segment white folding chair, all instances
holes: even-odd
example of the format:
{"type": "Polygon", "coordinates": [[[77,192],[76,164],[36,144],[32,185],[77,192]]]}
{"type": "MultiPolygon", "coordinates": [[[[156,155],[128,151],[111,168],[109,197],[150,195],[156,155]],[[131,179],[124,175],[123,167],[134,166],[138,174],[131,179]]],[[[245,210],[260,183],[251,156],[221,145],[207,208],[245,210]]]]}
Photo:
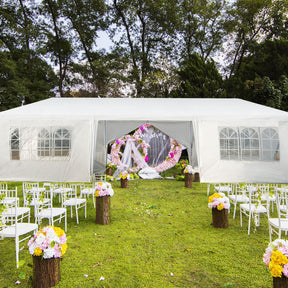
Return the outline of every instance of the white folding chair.
{"type": "Polygon", "coordinates": [[[23,195],[24,207],[30,206],[34,207],[34,214],[36,214],[36,207],[39,203],[37,203],[38,199],[41,199],[41,205],[42,205],[47,208],[50,203],[50,198],[47,194],[46,189],[42,187],[39,187],[39,183],[37,183],[23,182],[22,187],[23,191],[23,195]]]}
{"type": "Polygon", "coordinates": [[[275,192],[276,203],[277,211],[277,217],[273,218],[270,217],[270,212],[268,208],[268,216],[269,236],[270,242],[272,242],[272,237],[273,233],[277,234],[278,235],[278,239],[281,239],[281,235],[282,231],[286,233],[288,232],[288,198],[287,191],[283,190],[284,191],[279,191],[275,192]]]}
{"type": "Polygon", "coordinates": [[[94,180],[93,178],[94,182],[93,180],[94,183],[99,182],[106,182],[106,174],[102,173],[95,173],[94,175],[94,180]]]}
{"type": "MultiPolygon", "coordinates": [[[[42,219],[48,219],[49,221],[49,225],[54,225],[54,222],[59,222],[60,225],[62,219],[64,219],[65,229],[65,233],[67,230],[67,215],[66,208],[64,207],[53,207],[53,193],[54,192],[50,191],[50,196],[51,200],[49,203],[47,208],[43,207],[43,205],[41,205],[41,199],[37,199],[36,204],[37,202],[36,208],[36,212],[35,219],[36,223],[41,224],[42,219]]],[[[38,196],[39,198],[39,193],[38,196]]]]}
{"type": "Polygon", "coordinates": [[[229,203],[234,205],[233,219],[235,219],[237,206],[238,203],[246,203],[250,200],[249,199],[244,190],[243,190],[241,185],[237,183],[237,184],[234,185],[234,187],[230,193],[228,193],[228,197],[230,201],[231,202],[229,203]]]}
{"type": "Polygon", "coordinates": [[[267,201],[261,201],[261,195],[257,189],[256,190],[254,186],[250,186],[246,189],[248,189],[248,196],[249,198],[248,203],[244,203],[240,204],[240,223],[242,228],[243,220],[242,222],[243,215],[247,216],[248,218],[248,235],[250,235],[251,223],[252,219],[254,219],[254,222],[256,227],[260,226],[260,215],[263,214],[267,214],[268,209],[267,208],[267,201]]]}
{"type": "Polygon", "coordinates": [[[70,185],[71,191],[64,191],[62,194],[62,207],[70,207],[71,215],[71,219],[72,217],[72,207],[76,208],[75,209],[76,215],[76,219],[78,225],[79,223],[78,215],[78,211],[80,208],[84,208],[85,210],[85,217],[86,219],[87,215],[86,199],[82,198],[78,198],[77,195],[78,189],[77,189],[79,185],[73,184],[70,185]]]}
{"type": "Polygon", "coordinates": [[[24,222],[19,223],[17,219],[17,211],[18,207],[17,205],[17,201],[14,202],[16,202],[15,209],[15,214],[14,216],[16,220],[14,224],[8,225],[7,226],[5,215],[4,217],[3,212],[0,216],[0,239],[9,238],[15,238],[15,242],[16,262],[16,266],[18,269],[20,246],[20,244],[31,237],[31,235],[36,233],[38,229],[38,225],[34,223],[22,223],[24,222]]]}
{"type": "Polygon", "coordinates": [[[91,184],[84,184],[80,186],[80,198],[86,198],[86,199],[90,197],[91,196],[92,196],[93,202],[93,207],[96,208],[95,199],[95,185],[91,184]]]}
{"type": "Polygon", "coordinates": [[[17,195],[17,187],[14,188],[16,189],[6,190],[6,195],[8,195],[8,198],[4,197],[3,202],[4,205],[6,205],[6,209],[3,213],[5,214],[3,214],[6,219],[6,223],[11,222],[12,225],[15,222],[16,218],[15,219],[15,214],[17,214],[17,221],[23,222],[23,221],[26,217],[29,224],[30,220],[30,208],[28,207],[19,207],[19,197],[15,196],[17,195]],[[17,206],[17,212],[16,209],[16,204],[17,206]]]}

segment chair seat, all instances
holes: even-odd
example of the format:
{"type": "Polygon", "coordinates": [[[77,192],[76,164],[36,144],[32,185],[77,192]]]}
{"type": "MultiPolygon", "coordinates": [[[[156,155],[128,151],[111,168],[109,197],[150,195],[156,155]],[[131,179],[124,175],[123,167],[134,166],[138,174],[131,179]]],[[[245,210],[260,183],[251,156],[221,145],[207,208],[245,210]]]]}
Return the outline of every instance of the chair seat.
{"type": "Polygon", "coordinates": [[[235,201],[240,202],[248,202],[249,200],[249,198],[247,196],[243,195],[230,195],[228,196],[229,198],[232,202],[237,202],[235,201]]]}
{"type": "Polygon", "coordinates": [[[10,207],[12,208],[7,208],[3,213],[4,216],[7,217],[15,217],[17,211],[17,216],[19,216],[30,212],[30,208],[28,207],[17,207],[17,209],[15,212],[15,207],[10,207]]]}
{"type": "Polygon", "coordinates": [[[274,226],[275,227],[279,228],[281,224],[281,229],[284,230],[288,230],[288,219],[284,219],[284,218],[279,220],[279,218],[270,218],[269,221],[270,225],[274,226]]]}
{"type": "Polygon", "coordinates": [[[5,197],[3,200],[3,202],[4,204],[9,206],[11,205],[15,205],[16,203],[17,200],[17,203],[19,203],[19,199],[18,196],[16,200],[15,197],[5,197]]]}
{"type": "Polygon", "coordinates": [[[91,195],[95,192],[95,188],[85,188],[81,190],[81,194],[87,194],[91,195]]]}
{"type": "MultiPolygon", "coordinates": [[[[43,201],[38,201],[43,205],[50,203],[50,199],[44,198],[43,201]]],[[[37,199],[32,199],[31,203],[30,201],[30,206],[35,206],[37,204],[38,205],[40,204],[36,202],[38,202],[37,199]]]]}
{"type": "Polygon", "coordinates": [[[86,203],[86,199],[76,198],[70,198],[72,199],[68,199],[64,201],[63,205],[66,206],[72,206],[84,204],[86,203]]]}
{"type": "MultiPolygon", "coordinates": [[[[32,230],[36,230],[38,229],[38,225],[33,223],[18,223],[17,226],[17,232],[18,236],[21,236],[26,234],[32,231],[32,230]]],[[[10,225],[12,226],[8,226],[1,231],[0,232],[0,236],[10,238],[14,238],[16,234],[16,229],[15,225],[10,225]]]]}
{"type": "Polygon", "coordinates": [[[42,218],[47,218],[56,217],[66,213],[66,208],[49,208],[41,210],[41,213],[40,211],[38,217],[40,216],[42,218]]]}
{"type": "Polygon", "coordinates": [[[257,206],[255,204],[251,204],[251,206],[249,204],[245,203],[246,204],[240,204],[240,209],[247,211],[251,210],[249,209],[251,208],[252,212],[257,214],[260,213],[267,213],[267,208],[262,205],[261,204],[257,206]]]}

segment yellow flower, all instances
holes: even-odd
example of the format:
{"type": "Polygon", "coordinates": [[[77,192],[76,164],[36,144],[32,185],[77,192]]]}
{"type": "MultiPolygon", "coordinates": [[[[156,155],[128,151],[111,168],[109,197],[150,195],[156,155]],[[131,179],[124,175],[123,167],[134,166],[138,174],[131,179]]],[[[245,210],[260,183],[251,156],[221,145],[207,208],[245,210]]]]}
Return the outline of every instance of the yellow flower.
{"type": "Polygon", "coordinates": [[[63,255],[66,251],[68,246],[65,242],[62,246],[61,244],[61,256],[63,256],[63,255]]]}
{"type": "Polygon", "coordinates": [[[98,197],[99,197],[99,190],[96,190],[95,192],[95,196],[98,197]]]}
{"type": "Polygon", "coordinates": [[[102,186],[103,184],[104,183],[101,182],[97,183],[99,186],[102,186]]]}
{"type": "Polygon", "coordinates": [[[220,211],[224,209],[223,203],[219,203],[221,204],[217,205],[217,209],[220,211]]]}
{"type": "Polygon", "coordinates": [[[58,227],[54,227],[55,234],[60,238],[61,236],[65,234],[64,230],[62,230],[62,229],[58,227]]]}
{"type": "Polygon", "coordinates": [[[288,258],[284,255],[278,250],[274,250],[276,251],[272,251],[271,260],[271,262],[273,262],[277,265],[284,265],[288,263],[288,258]]]}
{"type": "Polygon", "coordinates": [[[272,271],[270,271],[272,276],[275,277],[280,277],[282,276],[283,266],[276,264],[272,261],[269,264],[269,269],[272,271]]]}
{"type": "Polygon", "coordinates": [[[38,247],[36,247],[34,251],[34,254],[32,255],[37,256],[41,256],[42,254],[42,250],[38,247]]]}

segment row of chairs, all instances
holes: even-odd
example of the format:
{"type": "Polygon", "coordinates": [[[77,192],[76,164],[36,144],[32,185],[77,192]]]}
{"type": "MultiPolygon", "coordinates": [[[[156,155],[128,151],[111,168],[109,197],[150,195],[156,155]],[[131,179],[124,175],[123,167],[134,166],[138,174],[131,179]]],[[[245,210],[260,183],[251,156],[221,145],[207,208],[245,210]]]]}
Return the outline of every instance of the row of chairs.
{"type": "MultiPolygon", "coordinates": [[[[20,207],[17,186],[13,189],[8,189],[7,184],[0,184],[0,205],[5,206],[5,210],[1,213],[0,209],[0,239],[9,238],[15,238],[16,264],[17,269],[19,265],[19,259],[20,243],[30,238],[32,234],[36,233],[43,219],[48,219],[50,225],[54,225],[55,222],[64,222],[65,227],[65,231],[67,231],[67,208],[70,208],[72,218],[72,207],[75,211],[77,224],[79,224],[78,211],[81,207],[85,209],[85,219],[87,216],[87,197],[93,195],[93,204],[95,208],[94,190],[95,184],[79,184],[45,183],[40,187],[39,183],[23,182],[22,186],[23,192],[23,207],[20,207]],[[53,207],[53,197],[57,195],[58,193],[61,204],[61,207],[53,207]],[[35,223],[30,223],[30,207],[34,208],[35,223]]],[[[99,181],[103,181],[104,177],[94,178],[99,181]]]]}
{"type": "MultiPolygon", "coordinates": [[[[215,192],[221,192],[226,194],[229,199],[232,206],[234,206],[233,219],[235,219],[237,207],[239,206],[240,212],[240,225],[243,226],[243,217],[244,215],[248,217],[248,235],[250,234],[252,221],[254,220],[255,226],[260,226],[260,216],[263,215],[267,216],[268,222],[270,242],[272,240],[272,236],[275,232],[280,239],[283,231],[287,234],[288,228],[288,185],[266,184],[256,184],[218,183],[212,186],[215,192]],[[273,214],[274,210],[274,204],[276,204],[277,210],[277,215],[273,214]]],[[[211,184],[210,184],[207,193],[209,195],[211,188],[211,184]]]]}

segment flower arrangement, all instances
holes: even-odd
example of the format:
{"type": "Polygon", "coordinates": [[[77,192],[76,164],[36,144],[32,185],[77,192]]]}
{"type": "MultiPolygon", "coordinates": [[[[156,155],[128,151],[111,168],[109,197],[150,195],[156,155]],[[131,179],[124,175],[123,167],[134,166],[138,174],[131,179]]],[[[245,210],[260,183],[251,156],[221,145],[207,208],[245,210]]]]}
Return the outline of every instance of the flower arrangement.
{"type": "Polygon", "coordinates": [[[95,195],[96,197],[111,196],[111,198],[114,194],[114,190],[112,188],[111,184],[106,182],[98,182],[96,187],[95,190],[95,195]]]}
{"type": "Polygon", "coordinates": [[[177,162],[175,166],[177,167],[175,168],[179,168],[182,169],[186,168],[187,164],[188,166],[189,164],[188,160],[182,160],[178,162],[177,162]]]}
{"type": "Polygon", "coordinates": [[[119,178],[122,179],[126,180],[124,179],[130,179],[130,175],[127,171],[123,171],[119,174],[119,178]]]}
{"type": "Polygon", "coordinates": [[[113,176],[107,175],[106,176],[106,180],[110,182],[113,182],[115,179],[113,176]]]}
{"type": "Polygon", "coordinates": [[[106,169],[110,168],[115,169],[117,168],[117,165],[116,165],[111,162],[110,162],[106,164],[106,169]]]}
{"type": "Polygon", "coordinates": [[[220,211],[224,209],[229,209],[230,207],[230,205],[229,198],[224,195],[226,194],[219,192],[221,193],[215,193],[209,197],[208,203],[208,207],[211,208],[216,208],[220,211]]]}
{"type": "Polygon", "coordinates": [[[288,277],[288,242],[287,240],[277,239],[269,244],[265,251],[264,255],[263,256],[263,261],[266,265],[270,272],[273,277],[281,277],[283,272],[284,277],[288,277]]]}
{"type": "Polygon", "coordinates": [[[190,174],[194,174],[194,173],[193,169],[191,165],[187,165],[184,170],[184,173],[190,174]]]}
{"type": "Polygon", "coordinates": [[[65,232],[61,228],[53,226],[46,226],[40,230],[29,240],[28,245],[29,249],[29,253],[34,256],[40,256],[45,259],[56,258],[60,258],[66,252],[67,246],[66,240],[67,241],[65,232]]]}
{"type": "Polygon", "coordinates": [[[129,179],[134,180],[139,179],[140,178],[138,174],[137,173],[133,173],[133,172],[129,174],[129,179]]]}

